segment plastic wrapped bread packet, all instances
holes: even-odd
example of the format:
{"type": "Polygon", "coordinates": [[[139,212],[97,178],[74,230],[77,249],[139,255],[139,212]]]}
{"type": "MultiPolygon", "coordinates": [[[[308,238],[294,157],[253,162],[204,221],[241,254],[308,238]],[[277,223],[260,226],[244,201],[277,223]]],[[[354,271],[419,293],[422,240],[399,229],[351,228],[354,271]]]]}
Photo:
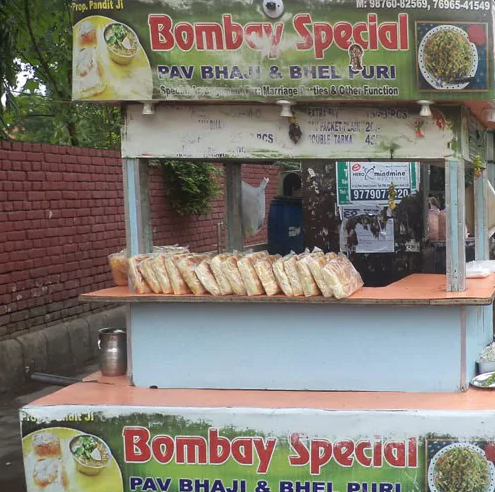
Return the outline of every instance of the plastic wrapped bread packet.
{"type": "Polygon", "coordinates": [[[180,254],[176,255],[166,255],[164,261],[166,269],[172,288],[174,295],[182,295],[191,294],[191,291],[187,284],[183,278],[177,266],[177,263],[180,259],[191,255],[187,254],[180,254]]]}
{"type": "Polygon", "coordinates": [[[224,274],[227,278],[230,284],[234,294],[241,296],[247,296],[247,290],[238,267],[237,262],[243,256],[239,254],[229,255],[221,264],[221,267],[224,274]]]}
{"type": "Polygon", "coordinates": [[[132,289],[136,292],[140,294],[148,294],[153,292],[146,282],[140,271],[139,266],[140,263],[145,260],[148,259],[148,255],[138,255],[128,259],[129,277],[130,285],[132,289]]]}
{"type": "Polygon", "coordinates": [[[289,297],[302,296],[308,297],[322,295],[326,297],[346,298],[363,286],[362,278],[352,264],[344,254],[324,253],[317,248],[297,255],[293,252],[283,257],[279,255],[269,255],[267,251],[253,251],[226,253],[216,255],[191,253],[184,248],[174,246],[154,247],[154,253],[134,256],[126,261],[130,289],[140,294],[206,295],[220,296],[224,295],[251,296],[274,296],[281,293],[289,297]]]}
{"type": "Polygon", "coordinates": [[[363,286],[363,282],[360,275],[345,255],[340,254],[336,257],[325,264],[322,270],[325,282],[332,291],[334,296],[338,299],[347,298],[363,286]]]}
{"type": "Polygon", "coordinates": [[[117,286],[128,286],[128,262],[125,251],[120,251],[122,252],[112,254],[108,256],[109,263],[112,274],[114,281],[117,286]]]}
{"type": "Polygon", "coordinates": [[[315,251],[308,254],[301,255],[297,262],[296,261],[296,266],[299,276],[303,290],[305,296],[308,297],[321,295],[321,292],[313,276],[309,267],[309,263],[315,259],[321,258],[325,257],[322,251],[315,251]]]}
{"type": "Polygon", "coordinates": [[[273,296],[281,293],[282,292],[275,276],[273,269],[273,264],[282,257],[279,255],[272,255],[268,256],[264,256],[256,259],[254,263],[254,268],[262,284],[265,291],[268,296],[273,296]]]}
{"type": "Polygon", "coordinates": [[[211,260],[210,266],[213,272],[216,281],[220,289],[221,295],[233,295],[233,290],[227,277],[223,271],[222,266],[222,262],[233,255],[230,253],[224,253],[216,256],[211,260]]]}
{"type": "MultiPolygon", "coordinates": [[[[208,292],[214,296],[218,296],[222,295],[220,288],[216,280],[211,267],[211,263],[212,259],[208,257],[201,262],[196,268],[195,272],[199,280],[203,286],[208,292]]],[[[229,286],[230,289],[230,283],[229,286]]]]}
{"type": "Polygon", "coordinates": [[[265,291],[263,286],[254,267],[255,262],[259,259],[268,257],[268,251],[263,251],[261,252],[253,253],[245,255],[237,261],[237,265],[245,285],[248,296],[255,296],[264,294],[265,291]]]}
{"type": "Polygon", "coordinates": [[[146,282],[153,292],[153,293],[158,294],[162,293],[161,285],[156,274],[156,270],[154,265],[154,261],[157,255],[150,255],[138,264],[139,271],[146,282]]]}
{"type": "Polygon", "coordinates": [[[173,289],[166,269],[165,262],[166,255],[159,253],[160,254],[155,254],[151,261],[152,261],[152,266],[160,286],[161,293],[166,294],[173,294],[173,289]]]}
{"type": "Polygon", "coordinates": [[[174,254],[185,254],[190,253],[189,248],[188,246],[180,246],[176,244],[177,245],[158,246],[154,246],[153,249],[153,253],[174,254]]]}
{"type": "Polygon", "coordinates": [[[304,294],[302,283],[297,268],[297,262],[305,256],[310,252],[299,255],[291,255],[285,260],[284,265],[285,270],[292,288],[293,296],[297,297],[305,295],[304,294]]]}
{"type": "Polygon", "coordinates": [[[334,252],[326,254],[322,257],[311,258],[308,262],[309,268],[314,280],[321,292],[324,297],[332,297],[333,295],[332,289],[329,287],[324,279],[322,270],[326,263],[327,263],[338,256],[334,252]]]}
{"type": "Polygon", "coordinates": [[[279,286],[284,294],[291,297],[293,296],[293,292],[291,284],[284,265],[285,261],[287,260],[289,256],[294,256],[291,254],[276,260],[273,264],[273,270],[274,274],[279,286]]]}
{"type": "Polygon", "coordinates": [[[208,255],[187,255],[177,261],[176,265],[188,287],[194,295],[205,295],[207,292],[195,272],[197,267],[208,255]]]}

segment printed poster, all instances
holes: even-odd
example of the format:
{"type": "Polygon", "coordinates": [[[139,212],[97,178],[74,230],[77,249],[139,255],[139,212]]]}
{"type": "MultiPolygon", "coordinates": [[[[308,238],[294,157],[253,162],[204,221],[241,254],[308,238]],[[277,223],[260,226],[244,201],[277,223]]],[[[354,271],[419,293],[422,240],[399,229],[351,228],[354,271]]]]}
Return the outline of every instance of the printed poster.
{"type": "Polygon", "coordinates": [[[346,205],[340,207],[341,218],[340,235],[340,248],[342,252],[347,252],[352,251],[356,253],[393,253],[395,250],[394,227],[394,219],[389,217],[385,217],[383,212],[387,205],[379,206],[372,204],[368,206],[364,205],[346,205]]]}
{"type": "Polygon", "coordinates": [[[495,412],[389,411],[326,411],[314,409],[250,409],[90,406],[51,406],[47,407],[25,407],[21,412],[23,453],[27,492],[151,492],[480,492],[492,492],[495,484],[495,412]]]}
{"type": "Polygon", "coordinates": [[[387,204],[389,197],[389,189],[392,182],[396,191],[395,202],[399,203],[405,197],[419,191],[419,164],[407,162],[372,162],[363,161],[359,162],[337,162],[337,198],[339,206],[364,203],[382,203],[387,204]]]}
{"type": "Polygon", "coordinates": [[[490,56],[493,60],[491,0],[345,0],[330,3],[314,0],[214,0],[102,0],[74,0],[71,5],[74,15],[73,38],[73,100],[117,101],[178,100],[201,101],[261,101],[287,99],[300,101],[329,100],[391,101],[429,99],[436,101],[474,99],[485,100],[495,98],[490,56]]]}

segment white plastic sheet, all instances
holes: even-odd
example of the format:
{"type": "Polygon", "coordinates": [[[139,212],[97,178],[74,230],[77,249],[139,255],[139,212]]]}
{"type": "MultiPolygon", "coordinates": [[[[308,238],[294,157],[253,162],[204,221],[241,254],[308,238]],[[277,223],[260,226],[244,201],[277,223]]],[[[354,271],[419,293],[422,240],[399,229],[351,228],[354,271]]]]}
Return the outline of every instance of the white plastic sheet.
{"type": "Polygon", "coordinates": [[[263,226],[265,218],[265,191],[269,181],[269,178],[264,178],[258,187],[254,187],[242,181],[242,225],[244,238],[248,238],[254,236],[263,226]]]}

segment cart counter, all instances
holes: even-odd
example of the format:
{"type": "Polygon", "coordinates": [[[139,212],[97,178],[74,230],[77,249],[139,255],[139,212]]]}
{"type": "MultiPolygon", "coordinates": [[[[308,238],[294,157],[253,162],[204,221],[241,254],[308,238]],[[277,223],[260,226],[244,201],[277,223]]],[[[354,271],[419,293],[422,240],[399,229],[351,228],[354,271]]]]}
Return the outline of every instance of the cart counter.
{"type": "Polygon", "coordinates": [[[140,294],[133,293],[128,287],[115,287],[101,290],[81,295],[80,300],[90,302],[122,302],[126,303],[147,302],[192,303],[256,303],[319,304],[355,304],[368,305],[381,304],[406,305],[491,305],[495,297],[495,274],[482,279],[471,279],[467,281],[467,290],[462,292],[446,292],[446,275],[432,274],[412,274],[399,281],[384,287],[364,287],[346,299],[325,298],[321,296],[311,297],[288,297],[283,295],[267,296],[213,296],[209,295],[199,296],[188,295],[140,294]]]}
{"type": "Polygon", "coordinates": [[[484,279],[469,280],[466,292],[445,292],[445,276],[416,274],[383,288],[364,288],[346,300],[326,299],[322,297],[302,298],[277,296],[241,297],[142,295],[132,293],[126,288],[112,288],[80,296],[82,300],[93,302],[125,302],[128,306],[129,366],[133,384],[141,387],[215,389],[257,389],[280,390],[448,392],[465,391],[476,370],[476,357],[493,338],[493,317],[492,304],[495,292],[495,274],[484,279]]]}
{"type": "Polygon", "coordinates": [[[178,492],[375,492],[436,491],[436,480],[461,480],[456,490],[467,490],[461,478],[477,469],[476,481],[492,483],[495,473],[491,460],[495,458],[494,414],[491,391],[472,389],[465,393],[419,394],[389,393],[184,390],[139,388],[131,386],[125,378],[106,379],[96,376],[97,383],[80,383],[38,400],[21,409],[24,462],[28,492],[38,492],[40,461],[45,467],[49,460],[62,470],[65,485],[74,490],[125,492],[163,491],[178,492]],[[97,447],[103,450],[95,473],[89,474],[81,467],[77,444],[81,440],[87,448],[97,447]],[[451,461],[459,468],[467,461],[477,463],[477,467],[468,467],[464,473],[442,474],[442,462],[451,461]],[[57,454],[56,459],[38,454],[45,451],[48,443],[57,454]]]}

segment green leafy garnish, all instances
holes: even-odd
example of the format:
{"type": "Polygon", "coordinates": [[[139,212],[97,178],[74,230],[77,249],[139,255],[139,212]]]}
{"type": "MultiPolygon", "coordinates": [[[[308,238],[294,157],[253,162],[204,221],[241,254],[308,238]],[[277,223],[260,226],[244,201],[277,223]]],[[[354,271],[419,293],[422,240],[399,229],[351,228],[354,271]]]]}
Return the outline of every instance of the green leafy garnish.
{"type": "Polygon", "coordinates": [[[82,436],[76,441],[76,444],[73,448],[73,452],[76,457],[84,457],[91,460],[91,455],[93,451],[98,447],[94,439],[90,436],[82,436]]]}
{"type": "Polygon", "coordinates": [[[121,24],[115,24],[110,26],[105,36],[107,41],[108,45],[118,52],[126,54],[134,49],[135,49],[135,45],[134,38],[130,32],[121,24]],[[127,38],[128,47],[125,46],[124,43],[127,38]],[[128,48],[130,44],[131,48],[128,48]]]}
{"type": "Polygon", "coordinates": [[[486,379],[480,382],[480,385],[484,387],[488,387],[495,383],[495,372],[494,372],[486,379]]]}

